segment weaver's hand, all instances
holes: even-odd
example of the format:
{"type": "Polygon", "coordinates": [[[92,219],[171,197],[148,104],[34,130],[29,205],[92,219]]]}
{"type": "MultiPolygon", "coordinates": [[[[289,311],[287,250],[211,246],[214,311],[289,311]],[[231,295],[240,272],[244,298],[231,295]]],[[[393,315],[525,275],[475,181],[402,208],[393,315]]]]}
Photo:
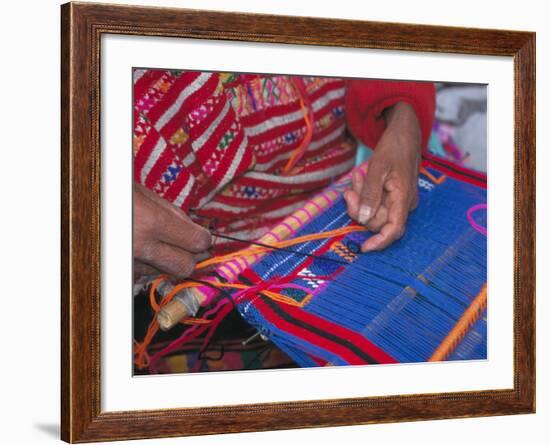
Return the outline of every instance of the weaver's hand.
{"type": "Polygon", "coordinates": [[[403,236],[409,212],[417,206],[418,198],[417,181],[421,147],[421,131],[414,109],[408,104],[399,102],[385,112],[386,128],[368,164],[368,171],[365,177],[355,170],[352,180],[352,188],[344,194],[350,216],[375,234],[365,241],[361,247],[363,252],[383,249],[403,236]]]}
{"type": "Polygon", "coordinates": [[[173,275],[189,276],[193,272],[197,258],[197,254],[203,253],[211,246],[211,236],[207,230],[192,222],[185,213],[143,186],[134,182],[134,276],[161,272],[173,275]]]}

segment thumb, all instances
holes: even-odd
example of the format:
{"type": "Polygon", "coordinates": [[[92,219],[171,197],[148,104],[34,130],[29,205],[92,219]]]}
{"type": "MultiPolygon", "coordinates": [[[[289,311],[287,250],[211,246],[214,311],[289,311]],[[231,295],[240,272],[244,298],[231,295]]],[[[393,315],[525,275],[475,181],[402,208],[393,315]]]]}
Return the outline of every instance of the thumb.
{"type": "Polygon", "coordinates": [[[368,168],[366,178],[365,176],[359,199],[359,203],[358,222],[364,225],[376,214],[381,204],[384,187],[384,183],[387,172],[384,164],[380,162],[370,162],[368,168]]]}

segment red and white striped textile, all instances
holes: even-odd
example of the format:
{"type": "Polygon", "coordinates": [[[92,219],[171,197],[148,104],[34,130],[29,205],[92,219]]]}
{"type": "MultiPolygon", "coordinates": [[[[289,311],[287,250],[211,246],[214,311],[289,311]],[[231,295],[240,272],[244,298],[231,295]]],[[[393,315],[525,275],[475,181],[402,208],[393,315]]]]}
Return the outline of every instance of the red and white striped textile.
{"type": "MultiPolygon", "coordinates": [[[[355,80],[277,75],[260,75],[145,69],[134,69],[134,179],[182,209],[200,224],[238,238],[255,239],[297,208],[317,191],[345,173],[354,165],[356,142],[348,127],[369,146],[374,146],[383,129],[381,110],[399,100],[406,100],[416,108],[426,141],[433,114],[434,93],[432,84],[355,80]],[[305,148],[294,165],[288,165],[290,157],[300,149],[305,148]],[[357,103],[356,98],[366,95],[370,98],[357,103]]],[[[222,248],[243,247],[225,243],[222,248]]]]}

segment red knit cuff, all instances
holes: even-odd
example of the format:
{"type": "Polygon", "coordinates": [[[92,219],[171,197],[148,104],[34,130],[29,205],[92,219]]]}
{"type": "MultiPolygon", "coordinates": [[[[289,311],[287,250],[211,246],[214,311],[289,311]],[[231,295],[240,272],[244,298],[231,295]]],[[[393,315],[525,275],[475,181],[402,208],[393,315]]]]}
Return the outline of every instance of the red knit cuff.
{"type": "Polygon", "coordinates": [[[435,110],[435,88],[433,83],[423,82],[405,82],[374,80],[349,80],[346,96],[346,114],[349,129],[360,141],[371,148],[375,148],[385,128],[385,123],[382,113],[385,109],[399,102],[409,103],[415,111],[420,125],[422,140],[422,149],[426,150],[432,128],[435,110]]]}

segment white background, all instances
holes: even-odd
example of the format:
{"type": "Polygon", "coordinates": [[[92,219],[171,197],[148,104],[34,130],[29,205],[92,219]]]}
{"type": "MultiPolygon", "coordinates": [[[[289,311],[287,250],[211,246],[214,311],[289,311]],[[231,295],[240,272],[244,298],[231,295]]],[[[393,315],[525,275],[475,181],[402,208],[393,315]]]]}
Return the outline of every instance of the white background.
{"type": "MultiPolygon", "coordinates": [[[[2,326],[2,425],[0,437],[8,443],[41,443],[55,441],[58,436],[59,390],[59,1],[7,2],[2,12],[3,21],[0,58],[2,62],[0,100],[2,164],[0,184],[4,200],[1,241],[4,277],[3,284],[4,316],[2,326]],[[24,307],[16,310],[15,305],[22,303],[24,307]]],[[[538,234],[539,296],[537,307],[538,317],[538,413],[534,415],[479,419],[471,419],[233,435],[184,439],[154,440],[150,443],[182,443],[205,444],[238,443],[323,442],[358,443],[383,441],[391,443],[405,440],[409,443],[456,443],[489,441],[504,444],[527,440],[531,443],[545,443],[550,417],[548,355],[543,353],[550,333],[549,323],[543,323],[543,314],[550,314],[548,302],[543,297],[549,293],[549,280],[543,274],[550,246],[548,235],[542,231],[542,222],[548,219],[549,206],[542,201],[543,192],[548,186],[548,175],[539,174],[538,234]]],[[[419,2],[401,1],[372,3],[367,6],[358,1],[319,2],[274,0],[259,2],[211,0],[147,2],[133,1],[133,3],[259,12],[466,26],[537,30],[538,146],[548,148],[550,140],[543,124],[549,119],[549,86],[543,81],[548,76],[550,32],[545,21],[544,1],[499,2],[460,1],[445,9],[439,1],[419,2]]],[[[540,149],[538,158],[539,172],[550,159],[546,150],[540,149]]]]}

